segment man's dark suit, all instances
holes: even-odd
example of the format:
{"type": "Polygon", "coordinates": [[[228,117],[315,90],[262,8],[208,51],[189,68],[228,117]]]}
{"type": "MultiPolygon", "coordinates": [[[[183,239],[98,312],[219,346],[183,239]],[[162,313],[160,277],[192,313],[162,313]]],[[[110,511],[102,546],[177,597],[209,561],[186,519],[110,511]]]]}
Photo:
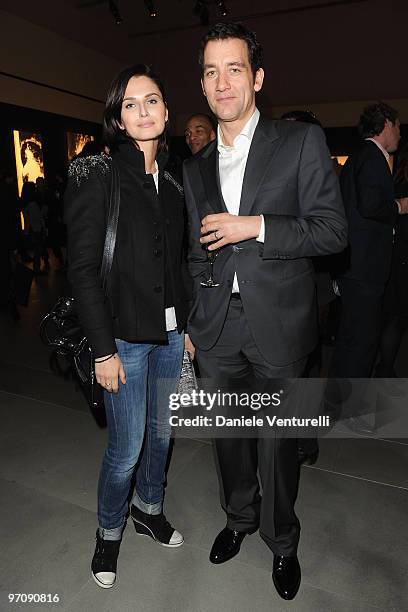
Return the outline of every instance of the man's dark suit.
{"type": "Polygon", "coordinates": [[[345,255],[344,269],[338,278],[343,310],[330,372],[331,377],[370,377],[376,353],[381,323],[381,306],[386,284],[390,273],[393,239],[393,228],[397,223],[398,207],[395,201],[393,180],[390,169],[383,153],[375,143],[367,140],[361,146],[347,161],[340,176],[340,184],[349,226],[349,245],[345,255]]]}
{"type": "MultiPolygon", "coordinates": [[[[184,183],[190,228],[189,269],[195,281],[195,298],[188,325],[189,335],[196,346],[200,369],[203,376],[240,377],[241,364],[236,368],[218,352],[219,344],[226,346],[244,333],[247,341],[245,357],[256,373],[266,377],[300,376],[302,364],[317,342],[317,320],[313,269],[309,257],[329,254],[343,249],[346,243],[346,223],[338,185],[321,129],[313,125],[280,121],[271,121],[261,116],[253,137],[246,165],[239,211],[240,215],[265,215],[265,243],[252,239],[222,248],[214,264],[214,275],[219,287],[209,289],[199,286],[208,276],[208,263],[205,251],[199,244],[201,220],[208,214],[227,212],[221,193],[219,176],[217,142],[211,143],[197,155],[185,162],[184,183]],[[235,271],[238,278],[242,307],[236,306],[231,294],[235,271]]],[[[217,440],[216,448],[221,475],[223,506],[228,516],[227,525],[232,529],[250,532],[260,527],[261,535],[275,553],[288,556],[296,554],[299,529],[293,509],[297,477],[296,443],[292,438],[287,444],[274,445],[272,438],[255,451],[256,440],[217,440]],[[260,471],[264,494],[261,510],[256,474],[257,465],[260,471]]]]}

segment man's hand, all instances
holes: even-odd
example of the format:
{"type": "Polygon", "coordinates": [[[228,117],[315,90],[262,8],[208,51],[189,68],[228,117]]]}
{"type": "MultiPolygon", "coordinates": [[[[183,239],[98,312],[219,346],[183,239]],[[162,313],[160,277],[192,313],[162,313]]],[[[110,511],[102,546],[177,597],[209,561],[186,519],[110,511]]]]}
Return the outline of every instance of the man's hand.
{"type": "Polygon", "coordinates": [[[192,360],[194,359],[195,353],[195,348],[188,334],[185,334],[184,339],[184,349],[189,353],[192,360]]]}
{"type": "Polygon", "coordinates": [[[408,214],[408,197],[404,197],[397,200],[398,204],[399,202],[400,210],[400,214],[408,214]]]}
{"type": "Polygon", "coordinates": [[[219,248],[228,244],[234,244],[249,239],[258,237],[261,227],[261,216],[239,216],[226,213],[208,214],[202,221],[201,232],[202,236],[200,239],[201,244],[213,243],[207,249],[211,251],[219,248]]]}

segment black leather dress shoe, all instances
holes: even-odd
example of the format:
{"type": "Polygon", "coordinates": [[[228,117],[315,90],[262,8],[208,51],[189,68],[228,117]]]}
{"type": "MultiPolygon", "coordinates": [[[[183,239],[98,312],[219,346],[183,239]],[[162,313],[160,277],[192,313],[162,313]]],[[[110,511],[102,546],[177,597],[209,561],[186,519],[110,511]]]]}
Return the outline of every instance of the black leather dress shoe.
{"type": "Polygon", "coordinates": [[[301,572],[299,562],[297,556],[289,557],[274,555],[272,578],[278,594],[285,600],[290,600],[295,597],[299,589],[301,581],[301,572]]]}
{"type": "Polygon", "coordinates": [[[297,440],[297,445],[298,461],[300,465],[305,463],[309,465],[315,464],[318,458],[319,454],[319,447],[318,442],[316,438],[303,438],[297,440]]]}
{"type": "Polygon", "coordinates": [[[236,531],[225,527],[217,536],[213,544],[210,554],[210,561],[215,564],[220,564],[229,560],[239,553],[241,544],[246,534],[245,532],[236,531]]]}
{"type": "Polygon", "coordinates": [[[319,454],[319,450],[317,450],[313,452],[306,452],[306,450],[301,447],[298,447],[297,451],[298,455],[298,461],[300,465],[304,464],[313,465],[315,464],[318,458],[319,454]]]}

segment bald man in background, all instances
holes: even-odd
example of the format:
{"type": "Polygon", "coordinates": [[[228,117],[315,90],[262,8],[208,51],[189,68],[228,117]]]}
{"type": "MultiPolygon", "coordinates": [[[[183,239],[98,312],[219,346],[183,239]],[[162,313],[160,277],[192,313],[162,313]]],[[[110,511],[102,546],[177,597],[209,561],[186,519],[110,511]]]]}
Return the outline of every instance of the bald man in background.
{"type": "Polygon", "coordinates": [[[194,114],[187,120],[185,131],[185,140],[193,155],[195,154],[216,138],[216,135],[212,120],[207,114],[194,114]]]}

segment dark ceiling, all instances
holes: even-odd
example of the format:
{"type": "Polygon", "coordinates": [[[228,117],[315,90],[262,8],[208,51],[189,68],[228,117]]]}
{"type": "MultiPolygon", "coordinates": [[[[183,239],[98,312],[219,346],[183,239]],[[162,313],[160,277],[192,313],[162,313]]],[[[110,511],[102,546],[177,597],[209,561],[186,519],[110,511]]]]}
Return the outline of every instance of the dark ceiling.
{"type": "MultiPolygon", "coordinates": [[[[408,21],[408,0],[224,0],[229,10],[228,20],[241,20],[256,32],[265,52],[265,83],[258,100],[262,108],[333,103],[382,99],[408,99],[408,82],[406,78],[406,25],[408,21]]],[[[197,53],[200,39],[206,29],[192,11],[197,0],[155,0],[158,17],[150,19],[143,0],[116,0],[123,22],[116,26],[107,0],[1,0],[1,9],[102,54],[99,66],[95,70],[95,56],[87,65],[87,56],[78,70],[78,80],[71,69],[69,80],[79,83],[77,91],[102,100],[115,70],[127,64],[143,62],[152,65],[165,82],[170,93],[169,100],[176,113],[190,113],[191,109],[204,110],[207,106],[200,89],[197,53]]],[[[58,72],[58,58],[39,58],[37,73],[55,74],[47,80],[65,88],[64,79],[58,72]]],[[[220,21],[215,0],[208,0],[211,22],[220,21]]],[[[19,67],[19,76],[31,76],[19,67]]],[[[51,42],[58,49],[58,39],[51,42]]]]}
{"type": "MultiPolygon", "coordinates": [[[[154,5],[157,11],[157,17],[150,19],[144,0],[115,0],[123,22],[117,26],[110,10],[108,0],[43,0],[36,2],[29,0],[2,0],[0,8],[111,57],[126,61],[134,54],[135,43],[145,39],[146,43],[160,44],[160,36],[197,31],[197,39],[205,29],[200,23],[200,19],[193,10],[197,0],[155,0],[154,5]]],[[[286,15],[295,15],[318,10],[322,11],[339,6],[352,8],[356,5],[367,4],[368,0],[224,0],[229,13],[225,19],[237,21],[252,22],[259,19],[264,21],[286,15]]],[[[215,0],[206,0],[211,23],[222,20],[215,0]]]]}

